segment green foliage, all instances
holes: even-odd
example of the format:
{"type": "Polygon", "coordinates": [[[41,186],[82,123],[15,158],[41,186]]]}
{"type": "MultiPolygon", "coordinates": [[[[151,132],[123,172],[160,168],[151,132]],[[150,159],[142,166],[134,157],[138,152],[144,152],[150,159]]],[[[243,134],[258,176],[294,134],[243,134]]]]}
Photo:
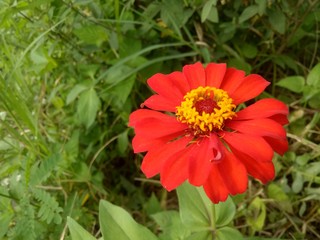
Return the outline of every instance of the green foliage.
{"type": "Polygon", "coordinates": [[[120,226],[122,220],[131,226],[123,231],[134,231],[162,239],[212,239],[212,229],[217,239],[241,239],[240,235],[249,237],[244,239],[318,239],[320,167],[319,131],[320,127],[320,76],[319,39],[320,1],[209,0],[105,1],[59,1],[55,0],[19,1],[7,0],[0,2],[0,227],[0,239],[69,239],[68,225],[72,239],[90,239],[99,227],[104,235],[120,226]],[[182,65],[196,61],[207,62],[226,62],[229,66],[260,74],[272,83],[262,97],[275,97],[287,103],[290,109],[288,132],[290,150],[284,157],[274,156],[277,175],[274,182],[265,187],[251,180],[247,193],[229,200],[213,207],[201,190],[185,185],[178,189],[178,197],[159,188],[157,181],[147,182],[139,171],[141,155],[134,157],[130,146],[132,131],[127,127],[128,117],[151,93],[146,84],[146,79],[157,72],[165,73],[181,69],[182,65]],[[101,218],[99,226],[98,211],[109,216],[116,213],[124,218],[101,218]],[[127,209],[133,215],[134,219],[124,210],[100,199],[106,199],[127,209]]]}
{"type": "Polygon", "coordinates": [[[97,238],[95,238],[88,232],[83,228],[74,220],[72,218],[68,217],[67,220],[68,228],[69,228],[72,239],[83,240],[94,240],[97,238]]]}
{"type": "Polygon", "coordinates": [[[231,198],[228,198],[225,202],[221,202],[218,204],[213,204],[207,196],[202,188],[197,188],[187,183],[185,183],[177,188],[178,197],[179,201],[180,217],[182,222],[187,228],[191,232],[191,236],[196,235],[200,239],[208,239],[206,238],[200,238],[198,234],[211,238],[224,239],[231,239],[235,234],[238,238],[236,239],[241,239],[242,237],[241,233],[236,230],[226,226],[230,224],[234,217],[236,209],[234,204],[231,198]]]}
{"type": "Polygon", "coordinates": [[[60,224],[62,220],[60,214],[63,210],[59,205],[58,203],[50,194],[43,190],[34,188],[32,191],[34,195],[34,197],[41,203],[40,208],[38,212],[37,217],[40,218],[40,221],[45,221],[49,225],[52,221],[56,224],[60,224]]]}
{"type": "MultiPolygon", "coordinates": [[[[242,239],[241,233],[235,229],[228,226],[233,219],[235,214],[235,206],[233,202],[230,198],[225,202],[214,205],[207,197],[202,189],[190,185],[186,183],[177,189],[180,208],[180,214],[176,211],[163,211],[152,215],[152,217],[159,226],[161,232],[158,238],[146,228],[139,224],[123,209],[114,205],[107,201],[101,200],[99,206],[99,219],[102,236],[103,239],[116,239],[114,238],[133,240],[138,239],[164,239],[168,240],[189,239],[215,239],[219,240],[238,239],[242,239]]],[[[96,239],[71,218],[68,218],[68,226],[71,233],[72,239],[96,239]]]]}
{"type": "Polygon", "coordinates": [[[99,208],[99,218],[101,229],[102,234],[104,240],[119,238],[125,240],[125,239],[132,240],[149,240],[157,239],[155,235],[151,231],[135,222],[127,212],[121,208],[114,205],[106,201],[100,201],[99,208]]]}

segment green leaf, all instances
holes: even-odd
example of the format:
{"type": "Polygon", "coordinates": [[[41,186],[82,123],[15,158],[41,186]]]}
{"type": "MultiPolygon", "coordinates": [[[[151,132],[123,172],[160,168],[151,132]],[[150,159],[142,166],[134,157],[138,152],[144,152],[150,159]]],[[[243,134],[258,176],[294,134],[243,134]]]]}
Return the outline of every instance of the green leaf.
{"type": "Polygon", "coordinates": [[[82,26],[81,28],[74,30],[75,35],[84,43],[86,44],[95,45],[99,47],[103,44],[102,43],[108,40],[108,35],[106,29],[98,25],[88,25],[86,26],[82,26]]]}
{"type": "MultiPolygon", "coordinates": [[[[0,209],[2,212],[0,216],[0,227],[1,225],[0,232],[0,239],[5,239],[4,237],[6,234],[10,226],[10,223],[12,223],[14,215],[14,214],[9,211],[3,211],[4,210],[0,208],[0,209]]],[[[2,201],[4,202],[3,199],[2,201]]],[[[9,208],[7,209],[9,210],[9,208]]]]}
{"type": "Polygon", "coordinates": [[[229,227],[222,227],[224,228],[217,229],[216,234],[216,239],[219,240],[242,240],[243,238],[242,234],[237,230],[233,228],[229,227]]]}
{"type": "Polygon", "coordinates": [[[80,225],[74,220],[70,217],[67,217],[67,224],[71,234],[72,240],[96,240],[96,238],[94,237],[88,232],[80,225]]]}
{"type": "Polygon", "coordinates": [[[320,89],[320,63],[319,63],[315,66],[314,66],[308,75],[306,80],[307,84],[307,85],[312,86],[313,86],[320,89]]]}
{"type": "Polygon", "coordinates": [[[232,221],[234,217],[236,212],[236,208],[233,202],[231,197],[227,197],[229,198],[224,202],[220,202],[219,204],[214,204],[215,208],[216,222],[216,226],[224,226],[228,224],[232,221]]]}
{"type": "Polygon", "coordinates": [[[294,180],[292,184],[292,190],[294,193],[298,193],[303,189],[304,179],[304,178],[301,172],[297,172],[295,176],[294,175],[294,180]]]}
{"type": "Polygon", "coordinates": [[[192,15],[194,11],[190,8],[186,9],[183,6],[183,1],[181,0],[177,0],[173,1],[169,0],[162,0],[161,8],[160,17],[163,21],[168,27],[173,29],[176,34],[181,35],[180,28],[184,26],[188,20],[192,15]]]}
{"type": "Polygon", "coordinates": [[[204,5],[201,12],[201,22],[205,22],[209,15],[212,9],[213,8],[217,9],[215,8],[216,2],[216,0],[208,0],[204,5]]]}
{"type": "Polygon", "coordinates": [[[282,79],[278,82],[275,84],[278,86],[288,89],[293,92],[299,93],[302,92],[305,84],[305,79],[301,76],[291,76],[282,79]]]}
{"type": "Polygon", "coordinates": [[[203,188],[193,186],[188,183],[184,183],[179,187],[177,189],[179,204],[181,221],[193,230],[198,230],[210,226],[214,218],[216,227],[224,226],[230,223],[234,217],[236,210],[234,203],[230,197],[224,202],[220,202],[219,204],[213,204],[204,191],[203,188]],[[212,216],[213,212],[215,212],[215,216],[212,216]],[[215,208],[215,211],[212,209],[215,208]]]}
{"type": "Polygon", "coordinates": [[[66,103],[67,105],[74,101],[79,95],[82,92],[87,89],[88,89],[88,86],[86,86],[82,84],[78,84],[74,86],[67,96],[66,103]]]}
{"type": "Polygon", "coordinates": [[[130,94],[136,78],[136,74],[133,74],[133,75],[123,81],[118,83],[108,91],[107,96],[108,97],[112,96],[113,98],[112,104],[117,107],[121,109],[123,105],[126,101],[130,94]]]}
{"type": "Polygon", "coordinates": [[[244,71],[248,74],[250,73],[252,68],[251,65],[244,60],[240,58],[233,58],[229,60],[228,59],[227,65],[228,63],[228,67],[234,67],[236,68],[244,71]]]}
{"type": "Polygon", "coordinates": [[[258,52],[258,50],[256,46],[255,45],[244,43],[241,47],[242,52],[244,56],[244,57],[248,58],[252,59],[250,58],[255,58],[258,52]]]}
{"type": "Polygon", "coordinates": [[[161,205],[159,201],[155,195],[156,194],[152,193],[150,198],[148,200],[144,205],[144,209],[148,215],[150,215],[160,212],[162,208],[161,209],[161,205]]]}
{"type": "Polygon", "coordinates": [[[212,213],[213,213],[212,209],[214,206],[212,202],[208,198],[205,194],[202,188],[193,186],[188,183],[185,183],[180,186],[177,189],[178,198],[179,202],[180,215],[182,222],[192,229],[199,229],[210,226],[210,222],[213,218],[212,217],[212,213]]]}
{"type": "Polygon", "coordinates": [[[212,22],[217,23],[219,22],[219,17],[217,8],[214,6],[213,6],[210,11],[208,16],[207,19],[212,22]]]}
{"type": "Polygon", "coordinates": [[[191,232],[190,231],[181,221],[179,214],[177,211],[163,211],[165,212],[161,212],[154,214],[151,216],[160,227],[160,229],[162,232],[159,237],[164,240],[171,239],[171,240],[175,240],[184,239],[189,236],[191,232]]]}
{"type": "Polygon", "coordinates": [[[190,235],[190,236],[185,239],[186,240],[211,240],[213,239],[212,232],[210,231],[202,231],[198,232],[195,232],[190,235]]]}
{"type": "Polygon", "coordinates": [[[74,172],[75,178],[75,180],[78,182],[88,182],[90,181],[92,176],[91,177],[91,172],[88,165],[86,163],[82,162],[77,162],[74,167],[75,169],[75,174],[74,172]]]}
{"type": "Polygon", "coordinates": [[[253,236],[255,237],[247,237],[243,239],[245,240],[282,240],[284,239],[276,238],[268,238],[253,236]]]}
{"type": "Polygon", "coordinates": [[[312,96],[309,101],[308,104],[310,107],[316,109],[320,109],[320,89],[315,93],[316,94],[312,96]]]}
{"type": "Polygon", "coordinates": [[[124,154],[126,150],[127,149],[129,144],[128,135],[128,130],[125,131],[118,135],[117,142],[117,147],[120,154],[124,154]]]}
{"type": "Polygon", "coordinates": [[[99,218],[100,226],[103,237],[104,240],[112,240],[116,239],[127,240],[156,240],[157,238],[150,230],[143,226],[139,224],[132,218],[128,212],[121,208],[110,203],[110,202],[101,199],[99,206],[99,218]]]}
{"type": "Polygon", "coordinates": [[[80,123],[85,124],[86,128],[88,129],[93,123],[96,117],[97,112],[100,108],[100,100],[94,88],[91,88],[81,93],[78,103],[77,108],[78,117],[80,121],[80,123]]]}
{"type": "Polygon", "coordinates": [[[290,200],[288,195],[286,194],[282,188],[274,183],[270,183],[272,184],[269,184],[268,189],[267,188],[269,198],[274,199],[277,204],[279,204],[279,207],[284,210],[291,213],[293,211],[292,208],[292,204],[290,200]]]}
{"type": "Polygon", "coordinates": [[[244,10],[239,17],[239,22],[240,24],[244,22],[254,16],[258,13],[259,13],[259,9],[258,5],[251,5],[244,9],[244,10]]]}
{"type": "Polygon", "coordinates": [[[269,21],[271,25],[274,30],[281,34],[284,34],[286,30],[286,18],[284,14],[281,10],[276,9],[272,9],[268,14],[269,18],[269,21]]]}
{"type": "Polygon", "coordinates": [[[255,0],[255,1],[258,6],[259,10],[258,12],[260,16],[264,15],[266,12],[267,5],[267,1],[265,0],[255,0]]]}
{"type": "Polygon", "coordinates": [[[262,230],[265,222],[266,216],[266,207],[264,202],[258,197],[256,197],[250,204],[248,208],[248,210],[247,223],[251,226],[253,230],[258,231],[262,230]]]}

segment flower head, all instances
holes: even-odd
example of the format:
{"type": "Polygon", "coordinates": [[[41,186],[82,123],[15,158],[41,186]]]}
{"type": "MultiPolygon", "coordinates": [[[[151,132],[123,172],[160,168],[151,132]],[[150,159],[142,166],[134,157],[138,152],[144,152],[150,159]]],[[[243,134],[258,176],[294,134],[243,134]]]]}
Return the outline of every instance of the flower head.
{"type": "Polygon", "coordinates": [[[187,180],[193,185],[202,186],[210,199],[215,203],[226,200],[229,194],[233,195],[245,192],[248,180],[248,174],[264,183],[273,179],[275,172],[272,160],[274,152],[282,155],[288,150],[288,143],[283,125],[287,124],[288,109],[285,104],[277,100],[270,98],[260,100],[244,109],[237,111],[238,105],[259,95],[270,84],[259,75],[253,74],[246,76],[243,71],[232,68],[227,68],[225,64],[210,63],[205,68],[200,62],[184,66],[182,72],[174,72],[168,75],[156,74],[147,80],[148,84],[156,93],[142,104],[150,109],[138,109],[130,115],[129,126],[133,127],[136,134],[132,142],[134,153],[147,152],[143,160],[141,168],[145,175],[149,178],[159,174],[162,185],[169,191],[174,189],[187,180]]]}

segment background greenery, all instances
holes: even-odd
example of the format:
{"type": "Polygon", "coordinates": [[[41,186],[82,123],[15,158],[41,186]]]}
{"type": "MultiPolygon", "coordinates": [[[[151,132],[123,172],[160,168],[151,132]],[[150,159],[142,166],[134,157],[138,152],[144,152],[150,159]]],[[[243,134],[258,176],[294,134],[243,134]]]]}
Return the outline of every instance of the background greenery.
{"type": "Polygon", "coordinates": [[[294,239],[320,239],[320,79],[319,48],[320,26],[320,0],[314,0],[160,0],[156,1],[144,0],[72,0],[1,0],[0,6],[0,239],[70,239],[67,224],[80,224],[95,237],[100,237],[99,222],[99,200],[104,199],[110,201],[100,203],[104,210],[111,203],[124,207],[140,223],[147,227],[156,235],[167,234],[161,239],[182,239],[167,233],[161,219],[154,214],[178,210],[178,200],[175,192],[166,193],[156,179],[146,180],[139,169],[142,155],[133,155],[130,142],[134,132],[127,127],[128,117],[151,93],[146,84],[146,79],[157,72],[166,73],[181,69],[184,64],[196,62],[223,62],[251,73],[259,73],[273,83],[261,97],[275,97],[287,103],[290,108],[290,123],[287,127],[290,150],[283,157],[275,156],[274,161],[277,168],[277,177],[273,182],[265,186],[254,180],[250,180],[248,192],[233,198],[236,210],[232,225],[245,236],[252,237],[294,239]]]}

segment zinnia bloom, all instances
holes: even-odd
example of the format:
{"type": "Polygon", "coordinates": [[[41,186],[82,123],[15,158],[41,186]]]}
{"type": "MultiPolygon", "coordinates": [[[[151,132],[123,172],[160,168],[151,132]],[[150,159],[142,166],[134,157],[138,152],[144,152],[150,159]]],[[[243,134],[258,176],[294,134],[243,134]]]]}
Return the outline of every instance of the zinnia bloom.
{"type": "Polygon", "coordinates": [[[243,71],[232,68],[227,68],[225,64],[210,63],[205,68],[200,62],[184,66],[182,72],[174,72],[168,75],[156,74],[147,80],[148,85],[156,92],[142,104],[150,109],[138,109],[130,115],[129,126],[133,127],[136,134],[132,142],[134,153],[147,152],[140,167],[148,179],[159,173],[161,184],[169,191],[174,189],[187,180],[194,186],[202,186],[210,199],[215,203],[226,200],[229,194],[233,195],[245,192],[248,180],[248,174],[264,183],[274,179],[275,171],[272,161],[274,152],[282,155],[288,150],[288,143],[283,125],[287,124],[288,107],[283,103],[273,98],[262,99],[243,109],[241,104],[259,95],[270,83],[256,73],[246,76],[243,71]]]}

